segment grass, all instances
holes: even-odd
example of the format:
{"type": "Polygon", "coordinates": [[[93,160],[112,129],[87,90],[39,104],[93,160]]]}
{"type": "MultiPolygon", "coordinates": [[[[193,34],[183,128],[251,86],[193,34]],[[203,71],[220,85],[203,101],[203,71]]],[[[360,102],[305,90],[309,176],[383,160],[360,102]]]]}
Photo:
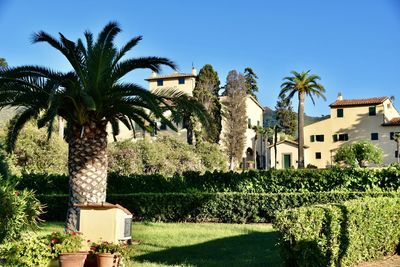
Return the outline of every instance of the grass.
{"type": "MultiPolygon", "coordinates": [[[[134,266],[147,267],[174,266],[206,266],[228,266],[232,267],[239,266],[281,266],[281,259],[278,252],[278,247],[275,245],[278,239],[278,234],[272,228],[271,224],[216,224],[206,223],[202,224],[184,223],[134,223],[132,230],[134,244],[133,249],[134,253],[133,258],[134,266]]],[[[62,230],[63,223],[46,223],[41,231],[46,232],[50,232],[62,230]]]]}

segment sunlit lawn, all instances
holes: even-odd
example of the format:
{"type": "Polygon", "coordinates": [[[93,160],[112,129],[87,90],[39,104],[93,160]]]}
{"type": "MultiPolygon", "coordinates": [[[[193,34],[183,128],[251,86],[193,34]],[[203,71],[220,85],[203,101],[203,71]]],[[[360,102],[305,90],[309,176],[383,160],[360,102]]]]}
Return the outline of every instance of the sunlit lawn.
{"type": "MultiPolygon", "coordinates": [[[[134,242],[133,249],[134,252],[133,259],[134,266],[144,266],[148,267],[163,266],[271,266],[280,266],[281,261],[276,244],[278,236],[270,224],[203,224],[181,223],[134,223],[132,228],[133,240],[139,242],[134,242]]],[[[49,232],[62,230],[62,223],[46,223],[42,231],[49,232]]]]}

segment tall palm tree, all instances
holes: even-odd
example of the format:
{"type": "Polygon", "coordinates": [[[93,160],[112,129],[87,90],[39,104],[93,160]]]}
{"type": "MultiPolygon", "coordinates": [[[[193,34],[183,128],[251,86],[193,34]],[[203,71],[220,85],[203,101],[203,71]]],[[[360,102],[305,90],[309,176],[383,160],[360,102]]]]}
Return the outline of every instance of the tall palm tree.
{"type": "Polygon", "coordinates": [[[290,73],[294,76],[284,77],[284,81],[281,86],[281,90],[279,96],[287,95],[286,99],[290,101],[297,92],[299,101],[298,112],[298,139],[299,143],[298,150],[298,168],[304,168],[304,105],[305,97],[309,96],[315,106],[314,96],[320,97],[326,101],[324,94],[325,90],[323,86],[318,83],[320,77],[316,75],[310,74],[310,69],[309,71],[300,73],[293,71],[290,73]]]}
{"type": "Polygon", "coordinates": [[[395,133],[393,138],[397,145],[397,163],[400,163],[400,133],[395,133]]]}
{"type": "Polygon", "coordinates": [[[134,123],[149,131],[154,124],[150,113],[164,121],[171,129],[176,129],[170,118],[164,116],[166,110],[176,113],[176,107],[192,111],[207,120],[204,108],[192,98],[180,92],[169,90],[151,92],[136,84],[124,81],[125,75],[136,69],[149,69],[158,73],[161,66],[165,65],[175,69],[175,64],[167,58],[155,57],[124,58],[125,54],[138,44],[142,37],[138,36],[130,40],[118,50],[114,43],[114,39],[121,30],[117,23],[111,21],[101,31],[95,41],[91,32],[84,32],[85,41],[78,39],[75,43],[62,35],[57,39],[42,31],[33,35],[33,43],[42,42],[47,43],[64,55],[72,67],[71,71],[65,73],[38,66],[23,66],[0,70],[0,108],[9,106],[22,108],[10,127],[7,139],[7,150],[12,151],[21,128],[32,118],[38,118],[38,127],[47,126],[49,137],[52,133],[54,121],[58,115],[67,122],[68,162],[70,194],[66,223],[67,229],[76,229],[78,211],[73,204],[87,202],[92,204],[106,201],[107,165],[107,133],[106,126],[111,123],[113,136],[118,135],[120,122],[131,130],[134,123]]]}

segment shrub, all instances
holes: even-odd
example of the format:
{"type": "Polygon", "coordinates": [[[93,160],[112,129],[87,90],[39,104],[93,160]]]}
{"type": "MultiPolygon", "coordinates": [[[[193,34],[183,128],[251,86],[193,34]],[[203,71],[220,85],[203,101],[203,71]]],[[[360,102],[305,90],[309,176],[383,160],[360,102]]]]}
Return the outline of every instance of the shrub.
{"type": "Polygon", "coordinates": [[[176,173],[180,174],[186,171],[192,171],[203,172],[207,170],[226,170],[226,161],[224,155],[219,149],[218,145],[205,143],[199,144],[195,147],[175,138],[163,136],[153,140],[139,140],[135,142],[128,140],[120,142],[111,143],[108,150],[109,160],[109,168],[110,172],[114,172],[122,175],[129,175],[133,173],[138,174],[159,174],[167,176],[171,176],[176,173]]]}
{"type": "MultiPolygon", "coordinates": [[[[265,222],[270,222],[276,211],[291,208],[311,205],[315,204],[336,203],[367,196],[398,196],[398,193],[382,192],[324,192],[320,193],[271,193],[273,194],[257,193],[146,193],[124,194],[112,194],[107,196],[107,201],[113,203],[117,203],[125,207],[133,213],[134,219],[138,220],[172,222],[182,222],[186,221],[195,222],[213,222],[236,223],[265,222]]],[[[68,195],[40,195],[39,199],[48,205],[47,212],[43,217],[47,220],[64,220],[66,212],[66,205],[68,201],[68,195]]]]}
{"type": "Polygon", "coordinates": [[[32,233],[26,234],[28,235],[23,235],[21,239],[0,245],[0,258],[5,259],[5,266],[22,266],[29,267],[44,266],[48,266],[49,262],[51,258],[51,252],[48,241],[46,237],[40,236],[32,233]]]}
{"type": "Polygon", "coordinates": [[[400,239],[400,213],[400,198],[379,198],[367,198],[349,201],[339,204],[320,205],[287,210],[278,213],[274,222],[274,227],[278,229],[282,235],[281,245],[287,266],[347,266],[360,262],[394,254],[400,239]]]}
{"type": "Polygon", "coordinates": [[[18,239],[20,236],[22,231],[27,229],[27,228],[36,226],[39,217],[42,213],[42,207],[39,201],[37,200],[32,191],[28,190],[17,191],[10,185],[0,185],[0,243],[7,241],[18,239]]]}
{"type": "MultiPolygon", "coordinates": [[[[261,193],[306,192],[341,191],[398,190],[400,185],[399,181],[400,175],[400,165],[396,164],[382,169],[364,169],[360,168],[354,169],[348,168],[344,169],[336,168],[321,170],[306,169],[300,170],[284,170],[250,171],[242,173],[228,172],[206,172],[202,174],[195,172],[187,172],[170,177],[158,174],[150,175],[141,175],[133,174],[126,176],[115,173],[108,173],[108,194],[124,194],[146,192],[158,193],[165,192],[228,192],[261,193]]],[[[30,188],[41,194],[57,194],[68,193],[68,177],[61,175],[30,174],[22,176],[19,182],[18,188],[30,188]]]]}
{"type": "MultiPolygon", "coordinates": [[[[25,128],[21,130],[14,152],[10,155],[7,156],[11,173],[15,175],[20,175],[23,173],[36,173],[59,174],[67,174],[67,145],[65,141],[57,135],[53,134],[49,141],[47,138],[47,133],[45,129],[38,129],[34,124],[34,122],[29,122],[25,128]]],[[[0,137],[1,143],[5,144],[6,132],[4,129],[0,133],[0,137]]]]}
{"type": "Polygon", "coordinates": [[[344,164],[348,166],[355,167],[365,167],[370,163],[381,164],[383,161],[383,150],[375,145],[369,141],[362,140],[362,141],[355,142],[350,144],[345,144],[338,149],[334,158],[335,162],[344,164]]]}

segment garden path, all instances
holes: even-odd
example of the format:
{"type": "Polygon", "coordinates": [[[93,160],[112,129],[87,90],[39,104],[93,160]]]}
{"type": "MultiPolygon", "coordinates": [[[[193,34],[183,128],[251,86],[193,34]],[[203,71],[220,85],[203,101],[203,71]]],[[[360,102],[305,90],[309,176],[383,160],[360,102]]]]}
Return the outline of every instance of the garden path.
{"type": "Polygon", "coordinates": [[[400,256],[398,255],[395,255],[391,256],[381,260],[370,262],[365,262],[355,266],[356,267],[400,267],[400,256]]]}

